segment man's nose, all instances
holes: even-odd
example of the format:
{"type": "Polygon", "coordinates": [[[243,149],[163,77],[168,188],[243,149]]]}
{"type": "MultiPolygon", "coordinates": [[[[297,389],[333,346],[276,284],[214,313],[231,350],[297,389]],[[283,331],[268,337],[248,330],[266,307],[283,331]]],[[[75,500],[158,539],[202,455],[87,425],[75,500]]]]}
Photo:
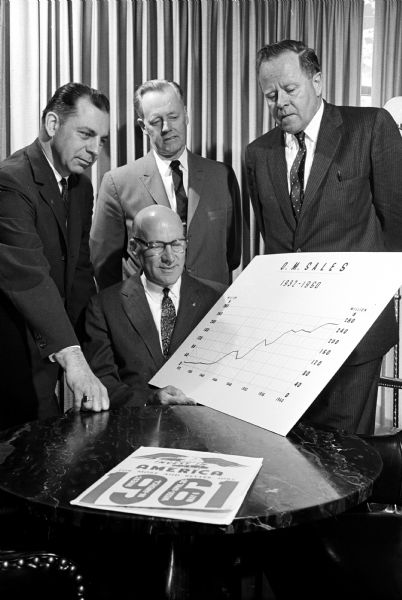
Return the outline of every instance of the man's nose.
{"type": "Polygon", "coordinates": [[[94,156],[96,158],[98,157],[100,150],[102,146],[101,138],[97,136],[95,136],[90,138],[87,142],[86,147],[87,152],[94,156]]]}
{"type": "Polygon", "coordinates": [[[288,104],[288,95],[284,90],[280,90],[278,91],[277,100],[277,106],[281,108],[282,107],[288,104]]]}
{"type": "Polygon", "coordinates": [[[168,262],[172,262],[174,259],[174,253],[170,244],[166,244],[163,251],[162,256],[163,259],[168,262]]]}
{"type": "Polygon", "coordinates": [[[166,119],[162,119],[162,132],[166,132],[169,131],[170,127],[170,123],[169,119],[165,118],[166,119]]]}

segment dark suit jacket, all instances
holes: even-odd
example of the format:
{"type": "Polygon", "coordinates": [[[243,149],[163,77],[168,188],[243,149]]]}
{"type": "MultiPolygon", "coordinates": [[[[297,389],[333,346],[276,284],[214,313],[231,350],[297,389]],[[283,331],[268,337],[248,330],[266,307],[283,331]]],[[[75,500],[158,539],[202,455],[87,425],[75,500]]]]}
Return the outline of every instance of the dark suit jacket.
{"type": "MultiPolygon", "coordinates": [[[[165,361],[162,353],[158,334],[139,275],[133,275],[123,282],[109,287],[92,298],[86,311],[86,330],[87,338],[84,344],[84,352],[93,371],[108,389],[111,407],[127,402],[133,405],[144,405],[150,393],[148,382],[163,365],[165,361]]],[[[184,272],[182,276],[179,308],[170,346],[169,355],[170,357],[220,297],[220,293],[184,272]]]]}
{"type": "MultiPolygon", "coordinates": [[[[289,197],[287,181],[284,138],[282,129],[276,128],[252,142],[246,149],[246,161],[249,190],[258,226],[264,239],[266,253],[315,252],[402,251],[402,140],[394,121],[386,110],[373,108],[339,107],[325,103],[313,164],[305,191],[305,196],[298,224],[294,217],[289,197]]],[[[387,308],[349,358],[349,363],[356,364],[382,356],[398,339],[392,303],[387,308]]]]}
{"type": "MultiPolygon", "coordinates": [[[[239,266],[241,254],[241,210],[239,186],[233,170],[225,164],[204,158],[188,151],[189,184],[188,201],[188,245],[186,259],[186,270],[194,277],[229,284],[229,272],[239,266]]],[[[138,269],[128,251],[128,236],[131,230],[133,218],[139,210],[154,203],[170,207],[168,198],[152,151],[144,157],[124,166],[115,169],[105,174],[102,181],[97,200],[90,241],[92,261],[94,265],[97,283],[102,288],[122,280],[122,259],[124,276],[132,275],[138,269]]]]}
{"type": "Polygon", "coordinates": [[[79,343],[74,326],[78,328],[88,299],[95,291],[93,272],[89,258],[89,232],[92,218],[93,196],[92,185],[86,176],[70,175],[70,205],[67,231],[64,208],[56,179],[37,139],[33,144],[15,153],[0,164],[0,327],[1,331],[0,376],[1,403],[0,408],[0,427],[16,416],[19,422],[38,416],[38,401],[53,399],[59,365],[49,362],[48,355],[65,347],[79,343]]]}

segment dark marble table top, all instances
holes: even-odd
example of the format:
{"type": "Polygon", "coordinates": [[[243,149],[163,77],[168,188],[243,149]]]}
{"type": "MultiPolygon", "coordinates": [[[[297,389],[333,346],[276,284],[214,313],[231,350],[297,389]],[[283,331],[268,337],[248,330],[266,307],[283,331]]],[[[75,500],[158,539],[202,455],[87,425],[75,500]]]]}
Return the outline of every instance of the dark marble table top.
{"type": "Polygon", "coordinates": [[[46,520],[82,528],[102,528],[114,532],[127,532],[169,534],[191,534],[238,533],[276,529],[335,515],[364,501],[370,495],[372,484],[382,469],[381,459],[373,448],[358,437],[330,430],[317,429],[305,423],[297,424],[286,438],[203,406],[165,407],[124,408],[96,414],[84,413],[70,413],[60,418],[32,422],[0,433],[0,488],[20,498],[31,513],[46,520]],[[153,518],[72,506],[69,502],[141,445],[199,450],[258,457],[263,457],[263,465],[232,524],[228,526],[205,525],[170,519],[153,518]]]}

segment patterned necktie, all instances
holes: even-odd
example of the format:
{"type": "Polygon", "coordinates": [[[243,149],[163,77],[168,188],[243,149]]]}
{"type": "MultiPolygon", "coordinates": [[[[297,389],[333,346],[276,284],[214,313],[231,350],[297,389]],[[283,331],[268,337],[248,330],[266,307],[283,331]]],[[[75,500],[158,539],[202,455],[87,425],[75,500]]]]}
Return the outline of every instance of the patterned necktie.
{"type": "Polygon", "coordinates": [[[295,159],[292,165],[290,173],[290,196],[296,220],[298,220],[304,197],[304,169],[306,153],[305,138],[305,134],[303,130],[295,135],[299,144],[299,148],[295,159]]]}
{"type": "Polygon", "coordinates": [[[170,288],[164,288],[163,293],[161,317],[161,334],[163,353],[164,357],[167,358],[170,344],[171,337],[174,327],[176,317],[176,313],[174,305],[172,300],[169,296],[170,288]]]}
{"type": "Polygon", "coordinates": [[[183,223],[184,227],[186,227],[187,221],[187,215],[188,199],[185,192],[183,184],[183,174],[181,169],[179,160],[173,160],[170,165],[172,171],[172,175],[176,199],[177,207],[177,212],[181,219],[183,223]]]}
{"type": "Polygon", "coordinates": [[[68,185],[68,179],[66,178],[62,178],[60,182],[62,190],[61,193],[61,199],[62,199],[65,211],[66,219],[66,224],[67,222],[67,218],[69,210],[69,206],[68,185]]]}

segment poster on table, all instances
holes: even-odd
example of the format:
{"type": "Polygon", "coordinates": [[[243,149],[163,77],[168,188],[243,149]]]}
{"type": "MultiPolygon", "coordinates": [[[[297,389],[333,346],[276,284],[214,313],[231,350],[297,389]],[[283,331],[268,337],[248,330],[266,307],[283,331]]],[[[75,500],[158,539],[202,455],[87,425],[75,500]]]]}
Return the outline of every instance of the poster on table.
{"type": "Polygon", "coordinates": [[[197,402],[281,435],[286,436],[348,357],[402,284],[402,253],[306,253],[256,256],[173,355],[148,383],[157,387],[174,385],[197,402]]]}
{"type": "Polygon", "coordinates": [[[76,505],[99,509],[117,511],[148,516],[227,525],[232,522],[262,464],[262,459],[258,458],[179,449],[152,447],[140,447],[71,502],[76,505]]]}

